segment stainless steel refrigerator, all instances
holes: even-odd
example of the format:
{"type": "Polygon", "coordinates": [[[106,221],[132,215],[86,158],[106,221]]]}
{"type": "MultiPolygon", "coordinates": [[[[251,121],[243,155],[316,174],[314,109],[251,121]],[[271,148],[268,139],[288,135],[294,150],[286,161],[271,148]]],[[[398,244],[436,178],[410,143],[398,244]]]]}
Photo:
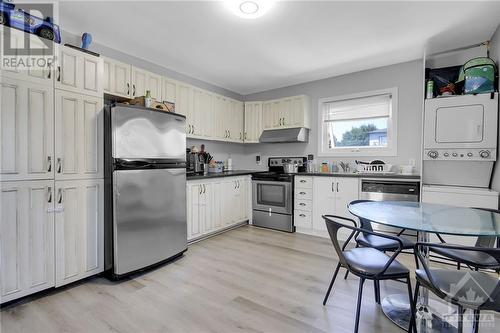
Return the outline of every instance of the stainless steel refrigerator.
{"type": "Polygon", "coordinates": [[[131,273],[146,269],[181,256],[187,249],[186,186],[185,154],[186,148],[185,119],[182,115],[122,104],[114,104],[105,108],[105,268],[112,278],[120,278],[131,273]]]}

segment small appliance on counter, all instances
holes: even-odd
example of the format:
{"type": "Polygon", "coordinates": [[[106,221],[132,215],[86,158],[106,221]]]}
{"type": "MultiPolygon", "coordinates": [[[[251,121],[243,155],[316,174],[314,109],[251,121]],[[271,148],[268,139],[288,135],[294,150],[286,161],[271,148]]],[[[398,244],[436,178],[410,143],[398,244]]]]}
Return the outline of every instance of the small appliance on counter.
{"type": "Polygon", "coordinates": [[[252,176],[253,214],[253,225],[288,232],[295,232],[295,227],[293,221],[293,181],[294,177],[292,173],[287,171],[295,171],[295,165],[297,172],[306,172],[307,157],[270,157],[268,160],[268,172],[257,173],[252,176]],[[285,165],[292,165],[292,167],[285,169],[285,165]]]}

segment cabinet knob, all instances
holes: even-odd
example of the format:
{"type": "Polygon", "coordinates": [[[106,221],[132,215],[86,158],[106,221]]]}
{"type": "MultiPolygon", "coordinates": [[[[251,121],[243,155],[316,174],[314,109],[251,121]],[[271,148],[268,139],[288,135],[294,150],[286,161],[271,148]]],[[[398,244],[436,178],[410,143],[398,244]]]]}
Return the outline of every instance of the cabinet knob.
{"type": "Polygon", "coordinates": [[[47,189],[47,193],[48,197],[47,202],[50,203],[52,202],[52,187],[49,186],[47,189]]]}
{"type": "Polygon", "coordinates": [[[304,214],[299,214],[300,217],[306,217],[306,215],[304,214]]]}
{"type": "Polygon", "coordinates": [[[307,193],[305,192],[301,192],[298,194],[304,195],[307,193]]]}
{"type": "Polygon", "coordinates": [[[62,171],[62,162],[63,164],[62,158],[57,158],[57,173],[61,173],[62,171]]]}
{"type": "Polygon", "coordinates": [[[47,156],[47,172],[51,172],[52,166],[52,160],[51,156],[47,156]]]}
{"type": "Polygon", "coordinates": [[[131,94],[130,93],[130,84],[131,83],[127,82],[127,95],[131,94]]]}
{"type": "Polygon", "coordinates": [[[61,67],[59,66],[57,66],[57,81],[60,82],[61,80],[61,67]]]}
{"type": "Polygon", "coordinates": [[[300,180],[301,183],[306,183],[308,181],[304,180],[300,180]]]}
{"type": "Polygon", "coordinates": [[[306,206],[306,204],[304,203],[299,203],[300,206],[306,206]]]}
{"type": "Polygon", "coordinates": [[[63,192],[61,188],[59,188],[58,191],[58,199],[57,201],[60,205],[63,201],[63,192]]]}

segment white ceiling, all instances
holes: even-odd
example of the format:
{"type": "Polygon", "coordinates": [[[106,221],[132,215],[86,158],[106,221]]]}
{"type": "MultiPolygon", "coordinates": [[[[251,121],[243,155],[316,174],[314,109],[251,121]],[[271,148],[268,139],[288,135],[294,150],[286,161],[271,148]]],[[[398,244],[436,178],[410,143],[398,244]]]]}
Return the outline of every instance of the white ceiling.
{"type": "Polygon", "coordinates": [[[84,31],[92,33],[97,42],[243,95],[309,81],[420,58],[427,40],[440,41],[443,50],[470,44],[489,39],[500,22],[500,2],[434,2],[396,2],[280,1],[263,17],[253,20],[246,20],[231,14],[220,1],[147,1],[75,2],[60,3],[60,21],[62,29],[79,34],[84,31]]]}

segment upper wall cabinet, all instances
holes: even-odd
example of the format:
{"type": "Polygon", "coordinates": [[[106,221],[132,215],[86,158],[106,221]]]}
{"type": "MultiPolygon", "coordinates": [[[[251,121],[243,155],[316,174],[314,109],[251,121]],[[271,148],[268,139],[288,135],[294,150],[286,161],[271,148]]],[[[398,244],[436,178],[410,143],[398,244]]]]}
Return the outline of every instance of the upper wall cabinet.
{"type": "Polygon", "coordinates": [[[73,92],[101,97],[103,93],[103,70],[104,66],[102,57],[98,57],[69,47],[59,46],[57,65],[55,76],[56,83],[55,84],[56,88],[73,92]]]}
{"type": "Polygon", "coordinates": [[[143,96],[145,96],[147,90],[151,90],[151,97],[159,101],[162,101],[162,77],[156,74],[136,67],[132,67],[132,95],[129,97],[133,98],[143,96]]]}
{"type": "Polygon", "coordinates": [[[310,128],[310,101],[308,97],[304,95],[300,95],[276,100],[267,101],[263,103],[263,125],[264,129],[292,128],[297,127],[303,127],[310,128]]]}
{"type": "Polygon", "coordinates": [[[131,65],[107,58],[103,58],[104,62],[103,79],[103,88],[105,93],[127,98],[131,97],[132,90],[131,83],[131,72],[132,70],[131,65]]]}
{"type": "Polygon", "coordinates": [[[164,76],[162,83],[162,97],[163,101],[165,101],[176,104],[176,100],[178,83],[177,81],[169,79],[165,77],[164,76]]]}
{"type": "MultiPolygon", "coordinates": [[[[0,76],[9,77],[17,79],[27,80],[37,84],[54,86],[54,69],[50,62],[46,62],[47,66],[42,68],[33,68],[31,67],[27,69],[23,68],[15,67],[10,70],[6,70],[4,69],[0,70],[0,76]]],[[[2,29],[10,34],[10,44],[15,52],[24,48],[25,42],[25,38],[29,39],[30,50],[36,50],[37,54],[33,54],[32,56],[38,56],[39,52],[41,52],[48,57],[51,55],[50,52],[54,52],[55,48],[55,44],[51,44],[54,48],[51,50],[46,46],[49,41],[32,34],[27,34],[22,31],[16,29],[12,29],[0,25],[0,33],[2,33],[2,29]]]]}
{"type": "Polygon", "coordinates": [[[262,132],[262,102],[244,102],[244,113],[245,117],[244,124],[244,143],[258,143],[260,136],[262,132]]]}
{"type": "Polygon", "coordinates": [[[54,112],[53,101],[54,91],[52,87],[32,82],[4,77],[0,79],[1,92],[0,129],[1,152],[0,157],[0,175],[3,180],[50,179],[54,177],[54,112]]]}

